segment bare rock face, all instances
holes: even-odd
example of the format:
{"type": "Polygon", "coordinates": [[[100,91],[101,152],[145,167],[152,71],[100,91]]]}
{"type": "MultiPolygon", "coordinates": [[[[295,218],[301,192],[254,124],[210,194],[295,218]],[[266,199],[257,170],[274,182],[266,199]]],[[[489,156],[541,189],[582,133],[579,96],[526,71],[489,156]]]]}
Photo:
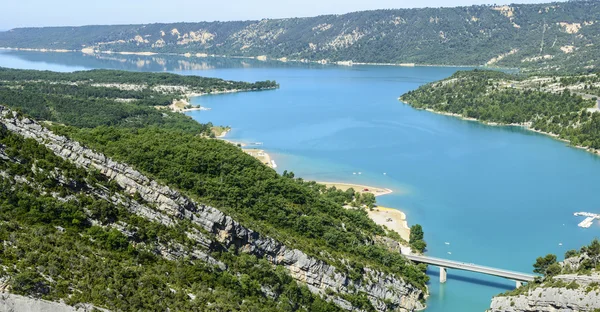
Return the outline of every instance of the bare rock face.
{"type": "Polygon", "coordinates": [[[568,287],[544,287],[542,286],[529,290],[527,294],[515,296],[499,296],[492,299],[491,307],[487,312],[568,312],[595,311],[600,308],[600,291],[597,286],[600,281],[600,274],[596,273],[589,275],[568,274],[555,276],[553,279],[568,284],[575,282],[578,288],[568,287]]]}
{"type": "MultiPolygon", "coordinates": [[[[187,219],[200,226],[213,235],[219,246],[227,248],[235,248],[268,260],[272,263],[286,267],[293,278],[307,285],[312,292],[328,297],[340,306],[350,310],[354,309],[350,303],[336,296],[330,297],[325,292],[328,288],[339,294],[352,294],[355,290],[367,293],[372,304],[379,311],[389,311],[386,301],[397,311],[407,312],[424,309],[423,304],[419,301],[422,291],[405,282],[403,279],[368,268],[364,268],[365,272],[361,281],[353,281],[345,274],[324,262],[309,256],[300,250],[290,248],[273,239],[246,228],[216,208],[194,202],[177,191],[150,179],[126,164],[119,163],[76,142],[55,134],[33,121],[26,118],[17,118],[13,112],[0,105],[0,122],[9,130],[28,138],[34,139],[45,146],[59,156],[87,169],[96,169],[117,183],[129,193],[138,193],[146,201],[155,205],[158,211],[170,217],[165,219],[187,219]]],[[[146,210],[145,214],[154,219],[162,218],[146,210]]],[[[144,213],[144,209],[138,207],[139,212],[144,213]]],[[[201,244],[208,244],[205,240],[201,244]]]]}
{"type": "Polygon", "coordinates": [[[596,292],[587,293],[584,289],[571,290],[564,288],[536,288],[526,295],[502,297],[495,297],[492,301],[490,312],[567,312],[590,311],[600,308],[600,294],[596,292]]]}
{"type": "Polygon", "coordinates": [[[77,312],[100,311],[108,312],[108,310],[102,309],[86,304],[80,304],[76,306],[70,306],[63,303],[47,301],[47,300],[36,299],[8,293],[0,293],[0,312],[77,312]]]}

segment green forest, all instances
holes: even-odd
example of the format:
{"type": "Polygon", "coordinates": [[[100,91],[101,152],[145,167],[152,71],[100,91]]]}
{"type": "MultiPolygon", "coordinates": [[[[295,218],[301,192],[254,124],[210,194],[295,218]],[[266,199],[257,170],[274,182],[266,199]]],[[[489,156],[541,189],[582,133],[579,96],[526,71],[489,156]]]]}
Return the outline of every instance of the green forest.
{"type": "MultiPolygon", "coordinates": [[[[570,141],[572,145],[600,149],[600,113],[586,110],[596,105],[596,96],[585,100],[581,95],[567,89],[551,93],[540,88],[519,88],[515,87],[530,78],[522,75],[514,75],[493,71],[474,70],[458,72],[447,79],[422,86],[401,96],[401,100],[416,108],[427,109],[444,113],[456,114],[466,118],[470,118],[492,123],[522,125],[532,129],[556,135],[560,138],[570,141]]],[[[587,85],[580,92],[594,93],[595,89],[586,87],[598,80],[599,74],[593,74],[583,78],[567,77],[561,78],[549,77],[565,87],[575,83],[587,85]]]]}
{"type": "MultiPolygon", "coordinates": [[[[212,205],[233,217],[243,225],[332,265],[355,280],[362,280],[365,266],[402,278],[425,293],[428,279],[424,266],[411,264],[397,252],[377,243],[377,237],[401,238],[375,224],[363,209],[344,209],[342,205],[352,200],[354,194],[333,189],[297,178],[291,173],[280,175],[234,145],[206,137],[212,125],[197,123],[185,115],[156,109],[158,98],[166,104],[179,95],[147,89],[123,90],[114,84],[132,84],[121,71],[93,71],[68,74],[40,73],[39,77],[34,71],[0,70],[0,104],[15,109],[21,117],[30,117],[42,121],[57,134],[65,135],[115,159],[126,163],[152,178],[171,186],[199,202],[212,205]],[[102,81],[102,86],[83,81],[102,81]]],[[[180,260],[173,262],[158,258],[150,252],[139,256],[131,242],[114,232],[105,233],[86,222],[88,209],[94,216],[114,223],[120,220],[128,224],[141,222],[120,209],[97,203],[95,199],[80,200],[71,210],[76,217],[60,213],[69,204],[54,200],[49,196],[40,196],[28,189],[3,189],[11,195],[11,212],[4,220],[14,220],[12,213],[23,215],[29,225],[16,224],[23,229],[21,243],[25,245],[34,228],[40,226],[47,235],[39,236],[23,249],[22,256],[35,249],[44,250],[54,245],[48,265],[57,266],[55,258],[66,259],[84,251],[90,253],[103,248],[102,252],[78,264],[78,269],[96,273],[82,280],[77,288],[93,297],[74,296],[71,302],[90,302],[102,305],[101,297],[111,298],[110,307],[126,310],[146,310],[148,302],[165,297],[164,306],[190,309],[203,302],[219,302],[213,310],[284,310],[333,311],[338,308],[309,293],[305,287],[297,284],[278,268],[266,265],[264,260],[242,255],[235,250],[214,256],[236,270],[212,274],[214,268],[186,264],[180,260]],[[30,207],[46,207],[54,209],[46,219],[28,218],[30,207]],[[56,233],[55,225],[68,229],[66,233],[75,237],[82,233],[81,244],[63,245],[73,237],[56,233]],[[273,300],[256,291],[262,285],[273,285],[277,295],[273,300]],[[213,291],[194,299],[172,305],[173,300],[189,297],[186,292],[203,294],[206,288],[213,291]],[[141,281],[155,285],[138,293],[131,287],[141,281]],[[116,274],[124,276],[117,288],[103,286],[116,281],[109,277],[116,274]],[[165,285],[180,285],[187,291],[165,292],[165,285]],[[112,260],[105,271],[96,268],[103,258],[112,260]],[[47,201],[52,204],[30,204],[26,201],[47,201]],[[88,206],[101,206],[97,213],[88,206]],[[137,305],[124,308],[130,300],[137,305]]],[[[29,264],[23,264],[23,269],[10,274],[26,274],[27,280],[17,293],[37,294],[50,299],[64,298],[70,282],[82,277],[76,274],[59,289],[57,284],[47,285],[39,277],[48,274],[29,264]]],[[[185,242],[179,227],[161,229],[143,230],[140,238],[158,240],[168,237],[185,242]]],[[[342,298],[367,311],[374,309],[364,293],[357,292],[342,298]]],[[[162,74],[146,74],[132,73],[133,80],[164,85],[159,78],[162,74]]],[[[249,90],[277,87],[274,81],[249,85],[249,90]]],[[[193,86],[196,81],[204,81],[203,87],[213,90],[214,86],[201,79],[186,77],[186,83],[193,86]]],[[[54,157],[45,161],[49,169],[60,159],[54,157]]],[[[40,183],[57,184],[40,173],[40,183]]],[[[55,281],[61,281],[62,267],[54,268],[58,275],[55,281]]],[[[79,172],[76,177],[85,180],[90,173],[79,172]]],[[[0,163],[15,166],[0,157],[0,163]]],[[[27,165],[18,172],[28,174],[27,165]]],[[[64,193],[59,184],[56,190],[64,193]]],[[[214,80],[217,86],[222,80],[214,80]]],[[[22,261],[14,257],[10,261],[22,261]]]]}
{"type": "Polygon", "coordinates": [[[158,73],[156,74],[106,70],[95,70],[83,72],[65,73],[0,68],[0,104],[6,104],[37,119],[86,128],[91,128],[103,125],[117,125],[130,128],[144,127],[151,124],[209,134],[210,125],[201,125],[184,116],[163,110],[157,110],[154,106],[166,106],[179,99],[186,99],[188,93],[208,93],[216,91],[235,90],[255,91],[276,88],[278,84],[272,80],[253,83],[226,81],[221,79],[158,73]],[[170,86],[174,88],[165,89],[170,86]]]}
{"type": "Polygon", "coordinates": [[[83,48],[109,51],[206,54],[213,55],[255,57],[264,55],[274,59],[283,57],[296,60],[318,60],[382,63],[411,63],[439,65],[484,65],[521,68],[535,70],[549,70],[565,72],[583,72],[593,70],[597,65],[600,53],[596,47],[600,44],[599,2],[581,0],[543,4],[513,4],[509,6],[480,5],[449,8],[433,8],[378,10],[300,18],[266,19],[255,21],[214,22],[68,27],[20,28],[0,33],[0,47],[46,49],[65,49],[79,51],[83,48]]]}
{"type": "Polygon", "coordinates": [[[13,293],[50,300],[64,300],[68,304],[87,303],[117,311],[154,311],[177,310],[228,311],[235,310],[258,311],[341,311],[338,307],[312,294],[308,289],[291,278],[285,269],[272,267],[266,260],[243,254],[213,254],[227,266],[227,271],[201,261],[187,258],[167,260],[156,254],[155,250],[163,244],[180,244],[189,248],[196,248],[184,234],[190,224],[181,224],[177,227],[168,227],[133,214],[100,198],[90,195],[90,187],[102,187],[118,194],[121,190],[97,172],[87,172],[58,157],[32,139],[26,139],[11,133],[0,124],[0,169],[5,175],[0,176],[0,250],[0,262],[4,269],[0,271],[0,279],[7,281],[13,293]],[[273,293],[271,297],[265,295],[260,287],[267,287],[273,293]],[[116,225],[124,225],[130,235],[126,236],[116,225]]]}

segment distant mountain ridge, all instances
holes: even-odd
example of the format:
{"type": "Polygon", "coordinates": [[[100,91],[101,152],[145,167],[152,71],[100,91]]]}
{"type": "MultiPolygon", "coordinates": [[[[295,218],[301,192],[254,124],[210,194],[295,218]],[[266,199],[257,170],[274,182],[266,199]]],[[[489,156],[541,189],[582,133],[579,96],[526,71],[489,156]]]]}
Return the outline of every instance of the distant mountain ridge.
{"type": "Polygon", "coordinates": [[[380,10],[302,18],[266,19],[255,21],[211,22],[100,26],[31,28],[20,28],[0,33],[0,47],[43,49],[83,50],[89,53],[96,51],[176,53],[194,56],[217,55],[317,61],[324,60],[332,62],[345,61],[377,63],[410,63],[440,65],[483,65],[528,68],[539,70],[582,71],[593,71],[600,56],[600,0],[589,0],[535,4],[519,4],[500,6],[474,6],[466,7],[380,10]]]}

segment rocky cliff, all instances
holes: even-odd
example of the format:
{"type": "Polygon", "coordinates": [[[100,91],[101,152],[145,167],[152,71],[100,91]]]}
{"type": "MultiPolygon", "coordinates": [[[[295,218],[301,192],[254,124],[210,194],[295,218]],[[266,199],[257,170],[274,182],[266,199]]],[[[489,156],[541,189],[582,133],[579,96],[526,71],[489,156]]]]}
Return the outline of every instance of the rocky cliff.
{"type": "Polygon", "coordinates": [[[597,274],[589,276],[569,275],[560,275],[553,278],[556,281],[562,281],[561,287],[537,287],[530,290],[525,294],[514,296],[502,296],[493,298],[489,312],[523,312],[546,311],[551,312],[558,311],[565,312],[588,311],[597,311],[600,307],[600,290],[596,287],[600,281],[600,275],[597,274]]]}
{"type": "Polygon", "coordinates": [[[553,276],[548,276],[543,280],[538,281],[507,294],[498,296],[493,298],[488,312],[553,312],[557,311],[564,312],[595,311],[600,311],[600,275],[594,267],[593,260],[586,251],[584,246],[581,253],[574,252],[574,255],[559,263],[558,270],[563,273],[553,276]]]}
{"type": "MultiPolygon", "coordinates": [[[[311,291],[327,297],[348,310],[353,309],[352,305],[338,295],[351,294],[357,291],[366,293],[374,307],[381,312],[391,309],[399,311],[414,311],[424,308],[421,302],[422,292],[400,278],[365,267],[363,277],[359,280],[354,280],[327,263],[309,256],[300,250],[290,248],[273,239],[246,228],[214,207],[197,203],[175,190],[150,179],[129,166],[115,161],[80,144],[65,137],[57,135],[30,119],[18,117],[15,113],[0,105],[0,121],[7,129],[25,137],[34,139],[45,146],[59,156],[70,161],[83,168],[97,170],[131,194],[139,194],[144,201],[151,204],[155,210],[145,208],[141,205],[133,204],[128,205],[131,211],[145,217],[167,224],[184,219],[188,220],[204,229],[208,234],[195,233],[189,236],[197,242],[199,246],[205,246],[209,252],[219,248],[236,249],[267,259],[273,264],[285,267],[295,279],[306,284],[311,291]]],[[[200,251],[197,257],[212,261],[210,257],[200,251]]]]}

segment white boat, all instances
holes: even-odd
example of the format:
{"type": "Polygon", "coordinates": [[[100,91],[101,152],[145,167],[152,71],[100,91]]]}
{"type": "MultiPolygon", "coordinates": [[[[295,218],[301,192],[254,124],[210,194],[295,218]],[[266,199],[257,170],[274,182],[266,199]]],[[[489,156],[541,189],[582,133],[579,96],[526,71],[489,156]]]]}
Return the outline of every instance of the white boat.
{"type": "Polygon", "coordinates": [[[446,245],[450,245],[450,243],[449,242],[445,242],[446,245]]]}
{"type": "Polygon", "coordinates": [[[587,218],[578,224],[578,226],[584,228],[589,228],[593,223],[593,219],[594,221],[595,217],[587,217],[587,218]]]}
{"type": "Polygon", "coordinates": [[[596,214],[587,212],[577,212],[573,214],[576,216],[584,216],[586,217],[583,221],[578,224],[578,226],[584,228],[588,228],[592,225],[594,220],[596,219],[600,219],[600,214],[596,214]]]}

